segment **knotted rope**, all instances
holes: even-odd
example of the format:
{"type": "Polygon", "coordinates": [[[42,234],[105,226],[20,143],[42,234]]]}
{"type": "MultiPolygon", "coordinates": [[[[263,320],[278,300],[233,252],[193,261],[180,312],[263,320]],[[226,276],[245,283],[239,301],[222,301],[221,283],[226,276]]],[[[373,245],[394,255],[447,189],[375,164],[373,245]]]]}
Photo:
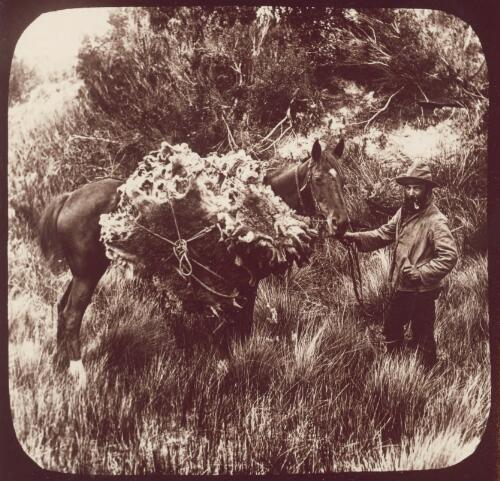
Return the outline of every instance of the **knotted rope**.
{"type": "Polygon", "coordinates": [[[177,259],[179,263],[178,272],[184,277],[189,277],[193,272],[193,268],[188,256],[188,250],[187,241],[183,239],[179,239],[174,243],[173,250],[174,254],[177,259]]]}
{"type": "Polygon", "coordinates": [[[182,239],[177,221],[176,215],[171,202],[169,202],[178,236],[177,242],[160,235],[141,224],[136,221],[134,224],[151,235],[169,244],[172,248],[173,254],[167,260],[174,254],[178,262],[178,267],[175,269],[182,278],[187,279],[191,277],[200,285],[208,291],[217,296],[228,299],[232,299],[234,303],[239,294],[236,290],[229,294],[225,294],[216,290],[205,283],[194,274],[192,262],[219,279],[224,280],[222,276],[195,259],[190,257],[188,246],[189,243],[206,235],[214,229],[218,224],[206,227],[188,239],[182,239]]]}

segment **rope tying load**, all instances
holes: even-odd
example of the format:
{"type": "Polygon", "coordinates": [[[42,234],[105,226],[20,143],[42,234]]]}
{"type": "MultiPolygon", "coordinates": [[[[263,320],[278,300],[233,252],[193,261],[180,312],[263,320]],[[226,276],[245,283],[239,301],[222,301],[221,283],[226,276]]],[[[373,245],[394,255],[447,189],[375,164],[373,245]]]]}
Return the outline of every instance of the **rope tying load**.
{"type": "Polygon", "coordinates": [[[175,244],[174,249],[174,253],[179,262],[179,266],[178,270],[180,274],[184,277],[188,277],[193,273],[192,265],[188,257],[188,251],[187,242],[183,239],[179,239],[175,244]]]}
{"type": "Polygon", "coordinates": [[[295,263],[300,265],[308,260],[317,234],[307,219],[299,216],[274,194],[270,187],[263,184],[265,165],[241,151],[220,155],[212,154],[204,158],[191,151],[186,144],[172,146],[163,141],[160,149],[147,155],[134,172],[118,190],[120,200],[116,211],[101,216],[101,238],[106,248],[107,256],[117,264],[132,263],[137,271],[153,279],[179,301],[194,299],[208,305],[230,302],[234,306],[238,305],[238,293],[269,274],[283,272],[295,263]]]}

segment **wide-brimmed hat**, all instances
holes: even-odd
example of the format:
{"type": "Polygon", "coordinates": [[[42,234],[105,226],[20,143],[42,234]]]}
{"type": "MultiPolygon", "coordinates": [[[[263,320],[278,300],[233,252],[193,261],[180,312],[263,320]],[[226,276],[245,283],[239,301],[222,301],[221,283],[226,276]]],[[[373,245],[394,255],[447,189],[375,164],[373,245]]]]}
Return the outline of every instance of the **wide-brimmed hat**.
{"type": "Polygon", "coordinates": [[[401,185],[406,185],[410,183],[420,182],[425,183],[433,187],[441,187],[437,183],[433,181],[431,172],[429,166],[425,162],[421,162],[411,166],[408,170],[405,175],[396,177],[396,182],[401,185]]]}

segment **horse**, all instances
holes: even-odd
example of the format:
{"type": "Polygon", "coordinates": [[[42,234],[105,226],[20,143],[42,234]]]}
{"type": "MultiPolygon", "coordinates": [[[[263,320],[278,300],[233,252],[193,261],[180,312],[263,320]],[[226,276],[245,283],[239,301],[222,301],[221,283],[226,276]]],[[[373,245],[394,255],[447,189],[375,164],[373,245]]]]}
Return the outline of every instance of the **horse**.
{"type": "MultiPolygon", "coordinates": [[[[44,257],[51,260],[64,260],[73,275],[57,305],[57,342],[56,355],[59,359],[58,365],[67,367],[69,362],[69,373],[81,386],[86,384],[86,375],[81,356],[80,330],[84,312],[90,303],[95,288],[108,267],[110,262],[105,253],[105,248],[100,239],[100,215],[115,211],[119,201],[118,187],[123,184],[123,179],[105,178],[84,185],[71,193],[63,193],[50,202],[42,214],[39,224],[39,243],[44,257]]],[[[316,216],[324,218],[328,235],[341,237],[346,230],[348,219],[343,194],[343,181],[338,163],[344,148],[344,142],[342,138],[335,149],[323,151],[318,140],[314,143],[309,157],[298,164],[284,167],[272,173],[267,173],[263,181],[294,210],[299,214],[306,216],[316,216]]],[[[239,326],[239,334],[244,338],[250,333],[253,320],[253,313],[258,284],[246,287],[245,295],[247,302],[238,312],[230,313],[236,317],[234,324],[239,326]]]]}

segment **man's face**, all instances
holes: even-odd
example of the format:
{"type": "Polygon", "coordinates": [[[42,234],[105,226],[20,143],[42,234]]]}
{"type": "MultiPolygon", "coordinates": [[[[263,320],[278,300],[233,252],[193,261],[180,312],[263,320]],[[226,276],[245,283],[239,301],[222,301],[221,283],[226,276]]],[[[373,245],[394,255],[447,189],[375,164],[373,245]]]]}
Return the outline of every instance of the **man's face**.
{"type": "Polygon", "coordinates": [[[420,209],[422,205],[425,198],[426,192],[426,188],[425,184],[421,183],[409,183],[404,186],[404,196],[405,202],[411,210],[416,210],[420,209]]]}

